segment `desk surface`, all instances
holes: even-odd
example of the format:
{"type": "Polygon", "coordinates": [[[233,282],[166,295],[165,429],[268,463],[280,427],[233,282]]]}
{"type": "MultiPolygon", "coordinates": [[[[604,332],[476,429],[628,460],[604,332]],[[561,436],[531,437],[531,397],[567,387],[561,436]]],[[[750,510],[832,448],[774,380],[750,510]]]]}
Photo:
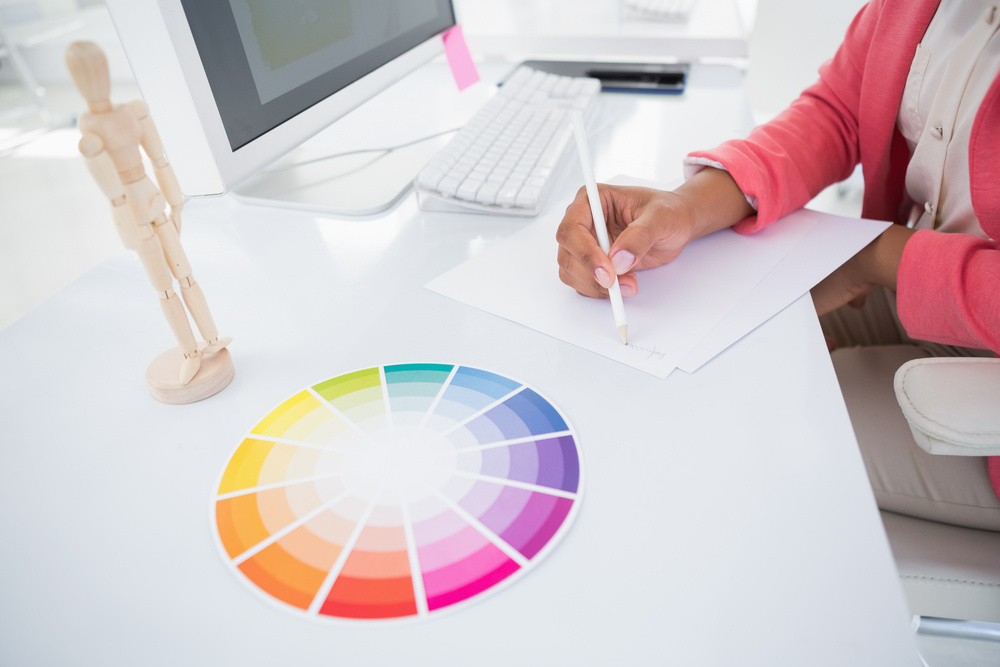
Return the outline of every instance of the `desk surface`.
{"type": "MultiPolygon", "coordinates": [[[[527,224],[554,224],[580,177],[568,167],[538,222],[473,215],[420,213],[412,196],[379,219],[361,220],[244,206],[227,199],[191,203],[185,225],[184,243],[224,335],[232,335],[237,378],[223,393],[195,405],[166,407],[150,399],[142,378],[146,363],[172,343],[140,264],[132,253],[118,254],[0,333],[0,401],[7,426],[0,452],[0,592],[0,662],[7,664],[187,664],[640,665],[916,665],[905,604],[846,413],[811,305],[803,299],[692,376],[677,372],[664,381],[424,290],[428,280],[527,224]],[[367,625],[309,622],[259,601],[227,570],[214,545],[210,515],[215,481],[242,435],[281,400],[312,382],[358,368],[413,361],[457,363],[492,369],[540,389],[563,410],[577,432],[588,479],[580,512],[567,536],[537,568],[511,586],[458,612],[416,623],[367,625]]],[[[718,142],[745,121],[740,85],[698,70],[684,100],[606,96],[601,111],[620,120],[595,127],[594,157],[603,178],[623,170],[639,177],[669,179],[689,141],[718,142]],[[668,150],[652,158],[642,128],[655,127],[668,150]],[[698,131],[674,133],[687,122],[698,131]]]]}
{"type": "Polygon", "coordinates": [[[710,57],[747,58],[748,53],[748,17],[744,17],[737,0],[697,0],[688,20],[683,22],[668,22],[641,18],[625,9],[621,0],[491,0],[455,0],[457,18],[463,25],[471,49],[478,54],[520,54],[592,57],[595,53],[607,57],[657,59],[672,58],[688,60],[710,57]]]}

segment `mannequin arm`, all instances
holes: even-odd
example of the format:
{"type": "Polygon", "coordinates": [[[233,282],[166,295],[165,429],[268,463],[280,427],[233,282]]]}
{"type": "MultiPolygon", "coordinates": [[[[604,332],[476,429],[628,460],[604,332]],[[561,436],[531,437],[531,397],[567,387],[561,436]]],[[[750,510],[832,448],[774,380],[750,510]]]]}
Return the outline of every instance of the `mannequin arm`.
{"type": "Polygon", "coordinates": [[[895,376],[895,388],[897,399],[918,445],[928,453],[967,456],[1000,456],[1000,410],[997,405],[1000,394],[1000,359],[978,358],[932,358],[912,360],[900,367],[895,376]]]}
{"type": "Polygon", "coordinates": [[[128,104],[139,120],[143,130],[141,143],[143,148],[153,165],[155,178],[159,187],[171,209],[170,214],[179,234],[180,230],[180,213],[184,204],[184,197],[172,168],[169,164],[157,130],[149,114],[147,105],[140,101],[133,101],[128,104]]]}
{"type": "Polygon", "coordinates": [[[93,178],[103,193],[111,202],[113,220],[123,245],[129,249],[136,249],[138,242],[136,224],[131,210],[126,201],[125,191],[116,167],[108,154],[100,137],[93,134],[85,134],[79,144],[79,149],[93,178]]]}

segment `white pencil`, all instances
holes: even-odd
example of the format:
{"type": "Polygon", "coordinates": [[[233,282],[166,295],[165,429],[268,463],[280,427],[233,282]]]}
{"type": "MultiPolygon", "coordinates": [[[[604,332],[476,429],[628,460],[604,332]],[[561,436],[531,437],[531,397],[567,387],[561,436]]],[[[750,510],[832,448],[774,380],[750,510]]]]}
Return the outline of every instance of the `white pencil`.
{"type": "MultiPolygon", "coordinates": [[[[579,156],[583,172],[584,180],[599,245],[606,254],[610,251],[610,243],[594,173],[582,116],[579,112],[572,112],[571,119],[579,156]]],[[[623,301],[617,275],[615,275],[613,283],[609,289],[609,293],[615,322],[623,342],[627,345],[627,325],[625,317],[623,301]]]]}

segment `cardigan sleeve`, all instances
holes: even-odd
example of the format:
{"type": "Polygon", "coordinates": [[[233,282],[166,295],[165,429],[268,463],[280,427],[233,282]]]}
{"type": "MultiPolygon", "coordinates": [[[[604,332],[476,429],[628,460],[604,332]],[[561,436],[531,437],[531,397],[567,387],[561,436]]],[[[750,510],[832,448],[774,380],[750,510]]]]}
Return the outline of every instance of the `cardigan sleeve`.
{"type": "MultiPolygon", "coordinates": [[[[748,199],[756,202],[757,213],[733,226],[740,233],[754,232],[806,204],[824,188],[849,176],[861,158],[862,124],[870,131],[872,109],[862,106],[862,87],[887,86],[885,62],[878,62],[888,53],[904,54],[911,45],[903,31],[879,29],[882,22],[900,22],[907,3],[873,0],[857,14],[835,56],[820,68],[820,79],[775,119],[754,129],[746,139],[726,142],[715,149],[690,153],[689,162],[715,162],[727,169],[748,199]],[[877,47],[870,46],[878,39],[883,42],[877,47]]],[[[897,276],[897,306],[901,322],[910,336],[919,339],[991,350],[1000,354],[1000,248],[994,240],[959,234],[948,234],[927,230],[916,233],[906,245],[897,276]]],[[[994,239],[998,238],[995,210],[998,197],[992,191],[972,193],[980,220],[994,239]]],[[[992,153],[995,144],[995,123],[978,121],[979,132],[989,134],[970,145],[970,161],[976,148],[992,153]]],[[[884,203],[892,199],[883,187],[872,186],[866,173],[866,205],[870,193],[884,203]]],[[[976,182],[994,189],[995,177],[980,176],[976,182]]],[[[992,158],[976,162],[979,168],[996,164],[992,158]]],[[[936,5],[926,4],[920,8],[931,14],[936,5]]]]}
{"type": "Polygon", "coordinates": [[[965,234],[950,234],[929,230],[921,230],[914,234],[905,246],[897,275],[897,308],[901,323],[911,337],[940,343],[992,350],[1000,354],[1000,247],[992,240],[965,234]]]}
{"type": "Polygon", "coordinates": [[[878,22],[882,1],[876,0],[863,7],[850,26],[844,41],[833,58],[820,68],[820,79],[785,110],[771,121],[754,129],[746,139],[727,142],[711,150],[691,153],[689,157],[711,160],[724,165],[748,199],[758,202],[757,215],[747,218],[733,227],[737,232],[748,233],[764,227],[786,214],[803,206],[827,186],[847,178],[860,160],[859,135],[859,104],[862,78],[869,47],[878,22]]]}

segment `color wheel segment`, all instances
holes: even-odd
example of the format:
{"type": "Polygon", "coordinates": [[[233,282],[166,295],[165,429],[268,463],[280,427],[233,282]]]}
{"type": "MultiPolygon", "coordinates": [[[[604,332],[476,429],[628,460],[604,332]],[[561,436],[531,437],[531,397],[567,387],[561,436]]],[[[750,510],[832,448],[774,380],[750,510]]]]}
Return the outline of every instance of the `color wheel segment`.
{"type": "Polygon", "coordinates": [[[315,617],[347,619],[393,619],[426,616],[475,598],[529,570],[565,533],[580,503],[582,470],[575,436],[560,412],[535,390],[501,375],[470,367],[438,364],[401,364],[360,370],[315,384],[283,402],[255,426],[236,449],[222,473],[214,500],[217,535],[226,560],[243,579],[271,599],[315,617]]]}

